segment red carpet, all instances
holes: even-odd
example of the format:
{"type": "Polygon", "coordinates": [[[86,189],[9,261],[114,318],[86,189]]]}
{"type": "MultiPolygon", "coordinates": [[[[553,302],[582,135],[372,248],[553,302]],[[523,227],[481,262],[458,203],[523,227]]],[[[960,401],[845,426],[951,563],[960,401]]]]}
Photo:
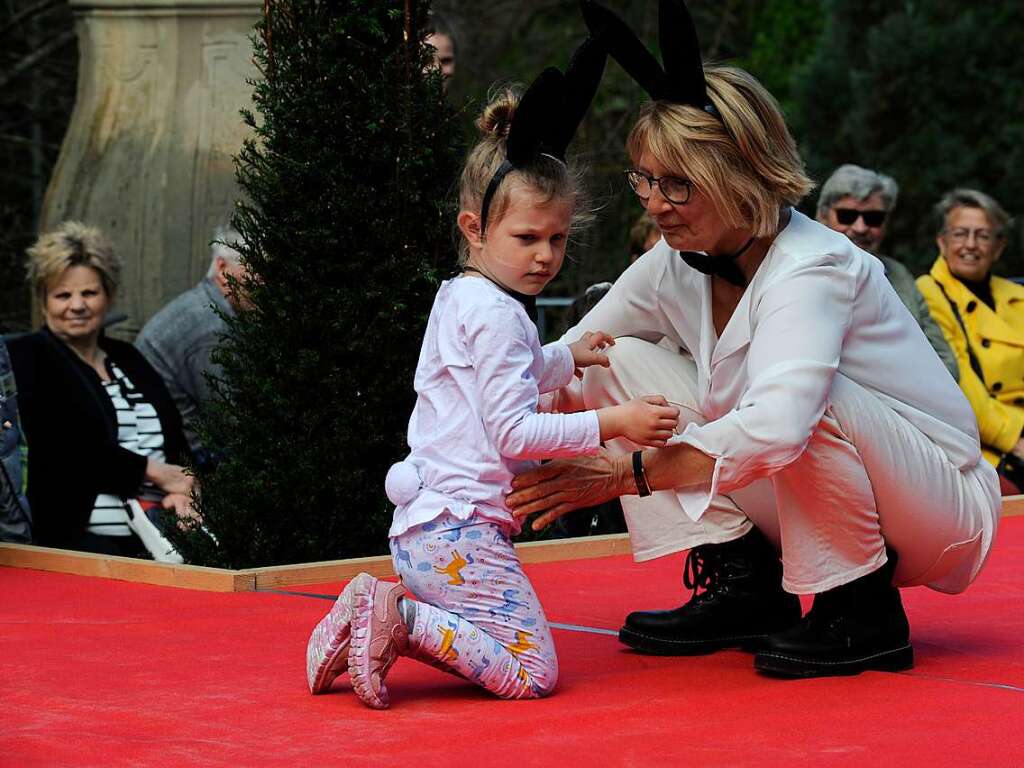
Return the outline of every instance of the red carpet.
{"type": "MultiPolygon", "coordinates": [[[[1019,732],[1024,716],[1024,518],[1005,518],[993,557],[979,581],[963,596],[945,596],[920,588],[903,592],[918,656],[913,672],[792,682],[760,677],[752,671],[751,656],[732,651],[696,658],[643,657],[623,650],[612,636],[556,630],[562,673],[555,696],[536,702],[501,702],[465,683],[409,661],[400,661],[389,679],[393,708],[381,713],[364,708],[339,679],[333,694],[312,698],[305,690],[303,658],[307,633],[330,604],[325,600],[278,594],[212,594],[31,571],[0,568],[0,707],[0,766],[356,765],[536,765],[825,766],[1016,766],[1024,764],[1024,748],[1019,732]]],[[[528,568],[553,622],[616,629],[627,610],[671,606],[683,600],[678,557],[641,565],[621,557],[540,565],[528,568]]],[[[309,592],[337,592],[337,584],[298,588],[309,592]]]]}

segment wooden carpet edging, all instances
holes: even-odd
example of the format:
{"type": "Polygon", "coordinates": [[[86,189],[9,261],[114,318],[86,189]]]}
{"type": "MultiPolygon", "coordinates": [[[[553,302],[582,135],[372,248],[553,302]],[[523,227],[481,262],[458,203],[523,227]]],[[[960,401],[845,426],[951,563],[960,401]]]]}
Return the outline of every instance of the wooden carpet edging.
{"type": "Polygon", "coordinates": [[[20,544],[0,543],[0,566],[6,566],[122,580],[141,583],[217,592],[251,591],[255,588],[255,576],[248,570],[233,570],[187,565],[175,565],[130,558],[40,547],[20,544]]]}
{"type": "MultiPolygon", "coordinates": [[[[0,543],[0,566],[32,569],[207,591],[228,592],[254,591],[347,580],[364,571],[376,576],[388,577],[394,575],[390,556],[381,556],[236,570],[160,563],[144,560],[40,547],[22,544],[0,543]]],[[[585,559],[629,553],[629,543],[627,534],[609,535],[526,543],[515,545],[524,563],[546,562],[569,559],[585,559]]]]}
{"type": "Polygon", "coordinates": [[[1024,515],[1024,494],[1020,495],[1016,495],[1003,497],[1003,501],[1002,516],[1015,516],[1024,515]]]}
{"type": "MultiPolygon", "coordinates": [[[[380,578],[394,575],[390,556],[381,556],[237,570],[157,563],[150,561],[0,542],[0,566],[33,569],[206,591],[235,592],[273,589],[348,580],[363,570],[380,578]]],[[[516,548],[523,563],[537,563],[573,559],[586,559],[629,554],[628,534],[607,535],[516,544],[516,548]]],[[[1024,516],[1024,495],[1004,497],[1002,515],[1007,516],[1024,516]]]]}

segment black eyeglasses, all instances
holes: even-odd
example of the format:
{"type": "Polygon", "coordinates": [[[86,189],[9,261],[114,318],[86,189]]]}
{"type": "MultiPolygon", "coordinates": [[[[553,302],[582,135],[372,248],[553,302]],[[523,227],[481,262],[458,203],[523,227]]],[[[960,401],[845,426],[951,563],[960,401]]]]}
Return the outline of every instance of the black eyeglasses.
{"type": "Polygon", "coordinates": [[[624,171],[628,182],[633,190],[641,200],[648,201],[655,184],[659,186],[663,197],[673,204],[680,205],[687,203],[691,195],[692,184],[690,180],[672,176],[654,177],[636,169],[628,169],[624,171]]]}
{"type": "Polygon", "coordinates": [[[887,216],[887,211],[883,210],[861,210],[841,208],[837,208],[835,211],[837,221],[844,226],[848,226],[854,224],[858,218],[862,218],[866,226],[871,227],[879,227],[883,225],[887,216]]]}

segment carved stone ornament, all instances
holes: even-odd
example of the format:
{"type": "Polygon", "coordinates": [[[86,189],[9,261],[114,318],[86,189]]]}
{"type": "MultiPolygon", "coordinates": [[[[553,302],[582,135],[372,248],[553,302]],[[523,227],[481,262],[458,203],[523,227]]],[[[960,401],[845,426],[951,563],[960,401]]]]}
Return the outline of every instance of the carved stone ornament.
{"type": "Polygon", "coordinates": [[[129,319],[110,330],[113,335],[130,339],[163,304],[199,281],[209,267],[210,243],[215,226],[228,223],[238,193],[232,159],[250,130],[241,122],[240,109],[251,106],[251,87],[245,80],[257,78],[249,35],[262,10],[261,0],[69,0],[76,17],[80,56],[76,104],[42,207],[42,232],[69,218],[100,227],[112,241],[125,265],[114,311],[126,313],[129,319]]]}

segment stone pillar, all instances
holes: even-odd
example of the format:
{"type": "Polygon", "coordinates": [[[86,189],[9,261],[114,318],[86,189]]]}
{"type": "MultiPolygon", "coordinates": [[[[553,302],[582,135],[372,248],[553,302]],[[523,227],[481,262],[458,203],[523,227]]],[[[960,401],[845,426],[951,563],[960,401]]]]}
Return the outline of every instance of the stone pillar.
{"type": "Polygon", "coordinates": [[[80,61],[76,105],[44,201],[41,222],[43,231],[68,218],[99,226],[110,237],[125,265],[115,311],[127,313],[128,319],[111,330],[113,334],[128,339],[171,298],[198,282],[209,266],[209,242],[215,226],[228,221],[238,193],[232,158],[249,132],[238,111],[251,105],[251,87],[245,80],[257,78],[249,37],[262,9],[261,0],[69,0],[76,16],[80,61]]]}

